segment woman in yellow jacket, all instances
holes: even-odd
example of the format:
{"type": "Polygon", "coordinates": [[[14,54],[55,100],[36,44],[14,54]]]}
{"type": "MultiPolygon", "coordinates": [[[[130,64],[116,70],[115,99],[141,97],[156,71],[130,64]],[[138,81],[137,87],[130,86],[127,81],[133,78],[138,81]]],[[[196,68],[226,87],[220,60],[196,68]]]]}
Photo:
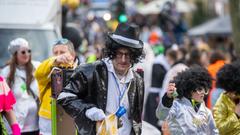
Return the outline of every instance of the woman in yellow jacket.
{"type": "Polygon", "coordinates": [[[50,135],[52,134],[51,127],[51,103],[50,105],[51,99],[51,81],[50,77],[51,71],[54,66],[61,66],[66,67],[63,65],[70,64],[74,64],[75,53],[74,48],[74,47],[71,41],[66,39],[61,39],[55,42],[52,49],[53,53],[53,57],[51,57],[43,61],[36,70],[35,73],[35,77],[37,80],[39,88],[40,93],[39,96],[40,103],[39,114],[39,124],[40,134],[43,135],[50,135]]]}
{"type": "Polygon", "coordinates": [[[240,61],[237,61],[231,64],[227,64],[221,68],[217,74],[217,87],[221,88],[225,90],[220,96],[215,105],[213,109],[214,118],[218,129],[221,135],[239,135],[240,133],[240,61]]]}

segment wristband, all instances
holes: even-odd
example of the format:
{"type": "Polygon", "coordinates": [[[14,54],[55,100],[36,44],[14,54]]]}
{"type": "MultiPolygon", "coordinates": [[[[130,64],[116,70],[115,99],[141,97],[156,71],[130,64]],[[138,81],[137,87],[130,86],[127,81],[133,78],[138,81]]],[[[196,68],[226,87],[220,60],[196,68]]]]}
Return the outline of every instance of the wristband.
{"type": "Polygon", "coordinates": [[[11,125],[12,133],[14,135],[21,135],[20,128],[18,124],[16,123],[11,125]]]}

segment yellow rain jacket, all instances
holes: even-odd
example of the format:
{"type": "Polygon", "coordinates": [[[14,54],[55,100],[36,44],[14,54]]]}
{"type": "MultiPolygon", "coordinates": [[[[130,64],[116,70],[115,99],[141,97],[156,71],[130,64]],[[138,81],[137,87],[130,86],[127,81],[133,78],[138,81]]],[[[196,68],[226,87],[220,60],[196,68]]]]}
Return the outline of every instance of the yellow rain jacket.
{"type": "Polygon", "coordinates": [[[220,135],[240,135],[240,120],[235,113],[235,109],[236,105],[235,104],[226,94],[227,93],[222,93],[216,103],[216,104],[213,109],[213,113],[216,124],[216,125],[219,130],[220,135]]]}
{"type": "Polygon", "coordinates": [[[50,73],[52,69],[54,62],[56,58],[57,57],[51,57],[42,62],[42,64],[36,69],[35,73],[35,77],[38,83],[39,91],[40,92],[39,97],[40,102],[39,115],[41,117],[43,117],[47,119],[51,119],[51,82],[51,78],[47,76],[50,74],[50,73]]]}

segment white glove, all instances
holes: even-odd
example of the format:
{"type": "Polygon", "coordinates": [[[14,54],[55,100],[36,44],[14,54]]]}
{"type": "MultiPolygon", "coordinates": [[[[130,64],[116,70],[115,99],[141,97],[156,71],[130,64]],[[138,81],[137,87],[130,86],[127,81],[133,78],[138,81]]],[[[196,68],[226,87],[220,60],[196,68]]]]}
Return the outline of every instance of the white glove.
{"type": "Polygon", "coordinates": [[[99,109],[95,107],[93,107],[91,108],[87,110],[86,110],[85,114],[87,118],[91,119],[93,121],[100,121],[104,119],[105,119],[106,115],[104,113],[102,109],[99,109]]]}

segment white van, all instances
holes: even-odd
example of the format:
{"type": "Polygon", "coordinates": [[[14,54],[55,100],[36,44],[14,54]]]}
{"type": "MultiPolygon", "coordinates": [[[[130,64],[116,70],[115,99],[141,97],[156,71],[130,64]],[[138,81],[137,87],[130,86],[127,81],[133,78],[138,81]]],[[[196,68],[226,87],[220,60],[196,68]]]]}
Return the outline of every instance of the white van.
{"type": "Polygon", "coordinates": [[[32,52],[33,57],[32,59],[36,60],[41,61],[51,55],[51,49],[53,42],[57,39],[61,37],[61,30],[60,32],[61,24],[61,5],[60,0],[0,0],[0,66],[3,66],[8,58],[9,60],[10,55],[7,50],[10,41],[16,38],[21,37],[26,39],[29,41],[32,52]]]}

